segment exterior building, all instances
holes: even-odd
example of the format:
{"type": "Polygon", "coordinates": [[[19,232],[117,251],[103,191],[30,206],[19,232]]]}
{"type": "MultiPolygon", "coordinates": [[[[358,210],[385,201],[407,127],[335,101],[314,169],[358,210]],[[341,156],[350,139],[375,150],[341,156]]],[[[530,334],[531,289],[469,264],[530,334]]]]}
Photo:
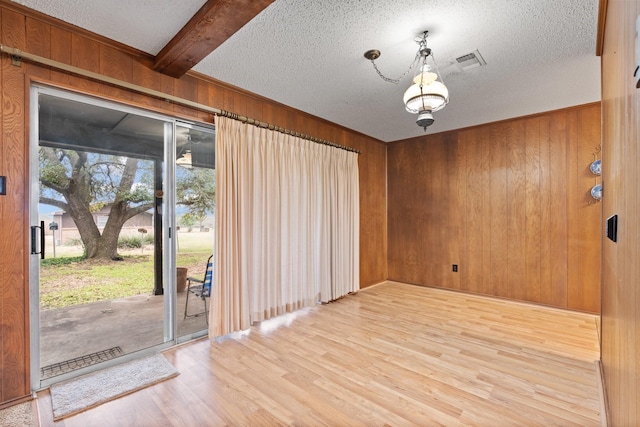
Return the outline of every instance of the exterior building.
{"type": "MultiPolygon", "coordinates": [[[[64,245],[80,239],[80,235],[73,219],[67,212],[61,211],[57,211],[52,214],[53,218],[52,222],[56,224],[58,228],[55,235],[57,245],[64,245]]],[[[151,212],[147,211],[137,215],[127,221],[124,225],[120,234],[122,236],[139,234],[139,229],[144,228],[149,232],[153,232],[153,216],[151,212]]],[[[107,222],[110,210],[110,205],[106,205],[92,215],[100,231],[102,231],[107,222]]],[[[49,230],[52,227],[48,226],[49,230]]]]}

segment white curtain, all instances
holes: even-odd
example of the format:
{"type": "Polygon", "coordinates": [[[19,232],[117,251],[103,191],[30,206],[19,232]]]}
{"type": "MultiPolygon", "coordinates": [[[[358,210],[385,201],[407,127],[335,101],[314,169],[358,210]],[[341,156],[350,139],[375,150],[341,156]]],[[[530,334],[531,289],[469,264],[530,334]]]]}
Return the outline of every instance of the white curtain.
{"type": "Polygon", "coordinates": [[[253,323],[304,307],[333,300],[359,289],[359,186],[357,154],[219,116],[216,129],[216,237],[214,285],[211,300],[209,335],[215,337],[246,329],[253,323]]]}

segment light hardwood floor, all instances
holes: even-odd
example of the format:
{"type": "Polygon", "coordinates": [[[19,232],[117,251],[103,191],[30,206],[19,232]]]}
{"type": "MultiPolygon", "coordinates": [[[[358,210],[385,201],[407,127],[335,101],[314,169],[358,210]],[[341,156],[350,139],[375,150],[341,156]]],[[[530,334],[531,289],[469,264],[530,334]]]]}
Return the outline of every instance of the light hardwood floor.
{"type": "Polygon", "coordinates": [[[489,426],[601,426],[598,380],[596,370],[599,357],[596,316],[416,286],[387,282],[327,305],[311,308],[254,326],[248,333],[218,341],[203,339],[164,352],[181,373],[177,377],[53,424],[48,392],[40,393],[38,403],[41,425],[75,426],[289,426],[445,426],[466,425],[489,426]]]}

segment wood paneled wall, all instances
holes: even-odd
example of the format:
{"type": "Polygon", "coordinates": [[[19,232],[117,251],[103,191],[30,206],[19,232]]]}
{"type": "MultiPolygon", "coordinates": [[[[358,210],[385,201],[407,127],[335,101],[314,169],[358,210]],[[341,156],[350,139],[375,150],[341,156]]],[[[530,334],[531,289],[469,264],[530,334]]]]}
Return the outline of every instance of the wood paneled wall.
{"type": "Polygon", "coordinates": [[[610,412],[610,426],[640,426],[640,166],[640,89],[636,89],[633,74],[636,67],[635,22],[640,10],[640,0],[608,0],[602,60],[603,144],[603,215],[605,219],[616,213],[619,218],[617,243],[603,237],[602,278],[602,361],[610,412]]]}
{"type": "MultiPolygon", "coordinates": [[[[26,218],[28,214],[26,199],[27,157],[24,100],[24,79],[21,72],[13,68],[10,61],[4,58],[0,60],[0,103],[2,110],[2,118],[0,122],[0,175],[6,176],[7,194],[0,197],[0,254],[0,308],[0,403],[8,399],[21,397],[28,393],[29,376],[26,367],[29,353],[28,326],[28,288],[25,284],[25,277],[28,271],[27,256],[27,227],[26,218]]],[[[5,23],[3,19],[0,23],[0,32],[3,44],[24,45],[25,36],[19,21],[5,23]]],[[[5,14],[2,10],[1,18],[5,18],[5,14]]]]}
{"type": "Polygon", "coordinates": [[[458,290],[596,313],[600,311],[600,235],[601,203],[594,203],[589,191],[597,179],[588,169],[600,144],[600,103],[390,143],[388,147],[388,210],[389,278],[393,280],[458,290]],[[452,272],[452,264],[458,264],[458,272],[452,272]]]}
{"type": "MultiPolygon", "coordinates": [[[[359,149],[361,225],[361,286],[365,287],[386,279],[386,146],[381,142],[269,100],[193,73],[176,79],[152,71],[153,59],[147,55],[29,10],[17,4],[2,0],[0,4],[0,31],[2,44],[115,78],[290,129],[359,149]]],[[[28,228],[28,111],[28,93],[31,82],[40,82],[99,96],[193,120],[212,122],[212,115],[132,92],[24,61],[20,67],[12,65],[10,57],[2,53],[0,60],[0,70],[2,117],[0,121],[0,175],[7,176],[7,196],[0,196],[0,339],[0,404],[22,398],[30,393],[29,381],[28,228]]]]}

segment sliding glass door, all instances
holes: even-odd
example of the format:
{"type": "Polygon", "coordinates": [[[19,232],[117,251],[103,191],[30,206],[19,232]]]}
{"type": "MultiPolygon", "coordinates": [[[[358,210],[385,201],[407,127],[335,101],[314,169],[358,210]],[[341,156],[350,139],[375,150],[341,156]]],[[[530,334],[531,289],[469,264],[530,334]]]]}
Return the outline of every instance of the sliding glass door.
{"type": "MultiPolygon", "coordinates": [[[[97,99],[43,87],[33,87],[31,98],[31,255],[30,271],[31,285],[32,389],[38,389],[47,384],[128,359],[139,353],[171,345],[177,341],[180,299],[176,291],[176,252],[179,246],[176,231],[176,203],[188,201],[192,206],[183,213],[203,230],[208,228],[212,205],[206,203],[213,195],[206,195],[197,210],[193,206],[200,192],[176,193],[181,171],[176,166],[176,149],[186,145],[175,141],[193,133],[192,144],[196,136],[195,127],[164,116],[97,99]]],[[[205,333],[205,316],[199,316],[182,335],[189,337],[205,333]]],[[[207,173],[196,173],[196,177],[211,187],[216,185],[207,173]]],[[[206,171],[212,170],[213,161],[206,160],[202,168],[206,171]]],[[[203,159],[198,148],[191,148],[194,158],[203,159]]],[[[213,249],[212,233],[207,239],[213,249]]],[[[202,167],[194,162],[195,173],[202,167]]],[[[199,182],[189,176],[186,182],[199,182]]],[[[212,134],[212,130],[204,128],[202,132],[212,134]]]]}

